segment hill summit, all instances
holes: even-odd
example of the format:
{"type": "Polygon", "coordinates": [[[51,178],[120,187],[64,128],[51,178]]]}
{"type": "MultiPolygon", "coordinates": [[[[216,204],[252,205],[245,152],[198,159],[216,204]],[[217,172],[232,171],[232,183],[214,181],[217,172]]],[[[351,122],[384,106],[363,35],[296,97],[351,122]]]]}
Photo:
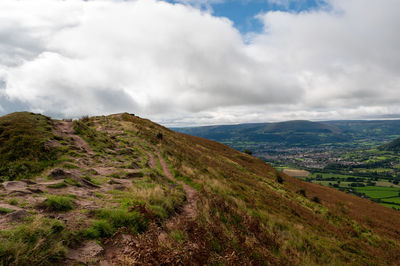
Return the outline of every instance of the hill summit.
{"type": "Polygon", "coordinates": [[[215,142],[175,132],[149,121],[128,113],[60,121],[38,114],[22,112],[0,117],[0,182],[0,260],[3,265],[96,264],[110,265],[163,264],[297,265],[346,264],[400,264],[400,216],[396,211],[366,200],[326,187],[300,181],[285,175],[258,159],[215,142]]]}

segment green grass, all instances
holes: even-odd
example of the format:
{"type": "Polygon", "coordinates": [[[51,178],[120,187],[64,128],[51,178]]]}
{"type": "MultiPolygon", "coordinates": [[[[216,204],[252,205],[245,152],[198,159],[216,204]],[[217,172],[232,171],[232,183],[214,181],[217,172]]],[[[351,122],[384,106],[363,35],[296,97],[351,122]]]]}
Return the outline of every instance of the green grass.
{"type": "Polygon", "coordinates": [[[170,237],[177,241],[177,242],[181,243],[185,240],[186,236],[185,236],[184,232],[183,232],[180,230],[174,230],[169,233],[170,237]]]}
{"type": "Polygon", "coordinates": [[[115,146],[112,140],[109,136],[90,127],[90,122],[86,122],[78,120],[77,120],[73,122],[73,124],[75,133],[81,136],[84,140],[88,142],[92,149],[97,152],[104,153],[106,148],[111,149],[115,146]]]}
{"type": "Polygon", "coordinates": [[[46,140],[54,138],[51,131],[52,125],[52,120],[48,117],[41,115],[25,112],[20,112],[7,115],[0,118],[0,181],[11,180],[15,180],[23,178],[28,178],[41,172],[46,168],[55,164],[59,155],[59,148],[46,148],[46,140]]]}
{"type": "Polygon", "coordinates": [[[8,203],[11,205],[15,205],[15,206],[19,204],[18,200],[13,198],[12,198],[10,199],[9,199],[8,203]]]}
{"type": "Polygon", "coordinates": [[[392,198],[382,199],[382,201],[391,203],[395,203],[400,204],[400,197],[396,197],[392,198]]]}
{"type": "Polygon", "coordinates": [[[28,223],[18,226],[12,230],[6,231],[0,231],[0,265],[52,265],[64,257],[66,253],[66,249],[63,242],[62,235],[64,231],[64,224],[57,220],[36,217],[35,219],[31,219],[28,223]]]}
{"type": "Polygon", "coordinates": [[[0,214],[6,214],[14,212],[14,210],[2,207],[0,207],[0,214]]]}
{"type": "Polygon", "coordinates": [[[53,195],[47,197],[43,204],[46,210],[51,211],[58,211],[65,212],[73,209],[74,207],[73,199],[70,197],[53,195]]]}
{"type": "Polygon", "coordinates": [[[78,169],[79,167],[74,164],[70,163],[64,163],[63,166],[63,168],[68,169],[78,169]]]}
{"type": "Polygon", "coordinates": [[[82,186],[79,182],[74,179],[70,178],[66,178],[64,182],[70,185],[80,187],[82,186]]]}
{"type": "Polygon", "coordinates": [[[148,221],[138,213],[134,211],[129,211],[125,209],[103,209],[95,211],[94,218],[95,216],[96,220],[94,220],[92,225],[87,229],[85,233],[87,237],[95,239],[112,236],[111,235],[115,232],[120,228],[124,227],[131,231],[131,232],[140,233],[146,230],[148,225],[148,221]]]}
{"type": "Polygon", "coordinates": [[[370,198],[375,199],[389,197],[395,197],[399,195],[400,189],[398,188],[384,187],[369,186],[365,187],[359,187],[355,188],[357,192],[359,192],[363,193],[370,198]]]}

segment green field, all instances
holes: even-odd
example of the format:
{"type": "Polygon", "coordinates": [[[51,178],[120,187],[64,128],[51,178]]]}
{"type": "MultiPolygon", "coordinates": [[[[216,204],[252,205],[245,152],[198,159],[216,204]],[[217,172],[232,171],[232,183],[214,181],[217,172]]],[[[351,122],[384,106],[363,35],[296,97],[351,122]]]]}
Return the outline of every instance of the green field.
{"type": "Polygon", "coordinates": [[[394,208],[398,210],[400,210],[400,206],[398,205],[391,204],[385,203],[380,203],[380,204],[390,208],[394,208]]]}
{"type": "MultiPolygon", "coordinates": [[[[358,192],[363,193],[370,198],[375,199],[380,199],[390,197],[394,197],[399,196],[400,189],[398,188],[386,187],[366,186],[368,187],[357,187],[356,190],[358,192]]],[[[392,202],[392,199],[387,199],[388,202],[392,202]]]]}
{"type": "Polygon", "coordinates": [[[397,197],[393,198],[384,199],[381,201],[394,203],[396,204],[400,204],[400,197],[397,197]]]}

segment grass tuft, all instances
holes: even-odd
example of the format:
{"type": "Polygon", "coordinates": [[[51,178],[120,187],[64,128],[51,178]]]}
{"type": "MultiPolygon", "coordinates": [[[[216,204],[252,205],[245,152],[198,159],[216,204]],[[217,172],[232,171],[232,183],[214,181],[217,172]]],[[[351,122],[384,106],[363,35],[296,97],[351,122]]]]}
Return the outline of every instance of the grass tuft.
{"type": "Polygon", "coordinates": [[[73,209],[74,207],[73,199],[70,197],[60,196],[54,195],[56,196],[48,196],[44,202],[44,207],[49,211],[60,211],[65,212],[73,209]]]}
{"type": "Polygon", "coordinates": [[[10,231],[0,231],[0,265],[49,265],[54,264],[65,256],[66,252],[61,236],[64,229],[64,224],[57,220],[36,217],[36,218],[23,225],[21,225],[10,231]]]}
{"type": "Polygon", "coordinates": [[[102,209],[95,211],[95,215],[94,215],[96,219],[90,227],[86,230],[85,234],[88,238],[92,238],[96,239],[102,237],[109,237],[120,228],[125,227],[131,232],[140,233],[146,230],[148,226],[148,221],[138,213],[134,211],[130,211],[123,209],[102,209]]]}

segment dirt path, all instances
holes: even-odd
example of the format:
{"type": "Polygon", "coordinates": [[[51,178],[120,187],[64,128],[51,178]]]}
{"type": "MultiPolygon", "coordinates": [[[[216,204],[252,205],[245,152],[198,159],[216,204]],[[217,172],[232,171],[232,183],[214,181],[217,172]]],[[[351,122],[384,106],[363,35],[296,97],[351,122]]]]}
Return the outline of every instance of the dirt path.
{"type": "MultiPolygon", "coordinates": [[[[164,174],[167,178],[173,180],[182,186],[186,194],[186,202],[180,212],[174,215],[165,221],[162,226],[151,224],[149,230],[143,234],[134,236],[122,233],[117,233],[106,242],[104,248],[103,259],[100,263],[103,265],[156,265],[163,261],[167,264],[178,264],[173,262],[175,254],[171,253],[164,253],[160,251],[165,242],[168,238],[168,232],[180,227],[184,224],[191,223],[195,218],[197,213],[196,204],[199,198],[199,193],[194,189],[183,182],[176,179],[171,172],[168,165],[155,146],[155,156],[149,152],[149,164],[152,168],[156,168],[156,156],[158,157],[164,174]]],[[[198,247],[197,244],[193,244],[195,251],[198,247]]]]}
{"type": "Polygon", "coordinates": [[[84,140],[79,136],[74,133],[73,124],[73,122],[61,121],[60,121],[56,123],[55,128],[55,134],[56,134],[64,138],[70,138],[74,141],[74,145],[81,149],[85,150],[88,154],[93,155],[94,153],[92,149],[85,140],[84,140]]]}
{"type": "Polygon", "coordinates": [[[156,167],[156,159],[154,155],[152,153],[148,152],[148,166],[149,164],[150,168],[155,169],[156,167]]]}
{"type": "Polygon", "coordinates": [[[189,186],[182,181],[175,179],[170,170],[166,162],[163,158],[158,150],[159,149],[156,149],[156,153],[161,164],[164,173],[166,177],[177,182],[178,184],[182,185],[184,190],[186,194],[186,199],[187,201],[183,208],[181,213],[173,218],[176,219],[190,218],[194,218],[196,215],[196,203],[198,199],[198,192],[193,188],[189,186]]]}

